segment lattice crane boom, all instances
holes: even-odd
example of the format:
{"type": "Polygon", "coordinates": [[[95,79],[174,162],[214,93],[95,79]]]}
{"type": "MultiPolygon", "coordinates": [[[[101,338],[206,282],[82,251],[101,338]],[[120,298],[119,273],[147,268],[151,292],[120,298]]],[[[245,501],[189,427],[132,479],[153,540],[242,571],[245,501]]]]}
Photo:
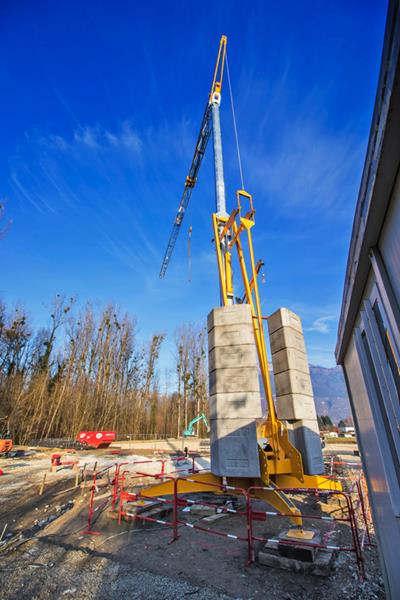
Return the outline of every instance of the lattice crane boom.
{"type": "Polygon", "coordinates": [[[162,263],[159,275],[160,279],[164,277],[170,261],[172,254],[180,229],[191,195],[196,184],[199,170],[205,153],[212,129],[212,121],[213,117],[212,108],[217,101],[219,105],[225,61],[227,40],[226,36],[222,36],[220,42],[219,50],[211,89],[206,107],[204,113],[193,157],[188,175],[186,178],[183,192],[162,263]]]}
{"type": "Polygon", "coordinates": [[[207,105],[203,118],[201,127],[197,141],[195,150],[188,176],[186,177],[184,189],[178,210],[175,218],[170,236],[161,267],[159,277],[163,278],[166,272],[179,232],[193,189],[196,183],[198,174],[211,132],[211,121],[210,117],[211,113],[210,106],[207,105]]]}

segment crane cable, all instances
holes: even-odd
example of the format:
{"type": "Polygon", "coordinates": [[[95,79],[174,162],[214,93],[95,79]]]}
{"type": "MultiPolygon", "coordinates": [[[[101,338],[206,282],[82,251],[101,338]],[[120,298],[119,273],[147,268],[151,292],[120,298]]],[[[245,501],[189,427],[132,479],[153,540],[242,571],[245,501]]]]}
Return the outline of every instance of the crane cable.
{"type": "Polygon", "coordinates": [[[228,54],[226,51],[226,62],[228,82],[232,114],[234,129],[235,139],[237,152],[241,183],[242,188],[244,191],[244,184],[242,167],[240,149],[238,135],[236,120],[234,106],[230,75],[229,65],[228,58],[228,54]]]}
{"type": "Polygon", "coordinates": [[[190,225],[188,232],[188,282],[191,283],[191,243],[192,229],[192,225],[190,225]]]}

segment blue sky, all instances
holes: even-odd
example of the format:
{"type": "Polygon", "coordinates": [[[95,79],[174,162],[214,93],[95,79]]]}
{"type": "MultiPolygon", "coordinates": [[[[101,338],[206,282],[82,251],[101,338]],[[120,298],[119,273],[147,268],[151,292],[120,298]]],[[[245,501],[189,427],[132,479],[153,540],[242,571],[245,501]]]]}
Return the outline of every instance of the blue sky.
{"type": "MultiPolygon", "coordinates": [[[[284,305],[302,316],[310,362],[331,367],[352,221],[366,148],[378,76],[387,3],[380,1],[277,1],[127,2],[15,2],[3,0],[0,7],[1,123],[0,167],[1,196],[13,225],[0,243],[0,294],[7,303],[23,303],[38,326],[45,325],[51,298],[58,293],[104,304],[110,300],[137,317],[141,339],[161,330],[170,335],[162,355],[162,367],[172,364],[172,331],[184,321],[204,322],[207,314],[219,301],[217,271],[211,239],[211,213],[215,205],[211,143],[165,280],[158,280],[159,269],[191,159],[212,76],[220,35],[226,33],[246,189],[252,193],[257,211],[254,240],[257,257],[264,258],[266,282],[261,288],[264,315],[284,305]],[[188,281],[187,235],[192,224],[192,282],[188,281]]],[[[227,85],[224,81],[221,115],[228,207],[232,208],[239,181],[227,85]]]]}

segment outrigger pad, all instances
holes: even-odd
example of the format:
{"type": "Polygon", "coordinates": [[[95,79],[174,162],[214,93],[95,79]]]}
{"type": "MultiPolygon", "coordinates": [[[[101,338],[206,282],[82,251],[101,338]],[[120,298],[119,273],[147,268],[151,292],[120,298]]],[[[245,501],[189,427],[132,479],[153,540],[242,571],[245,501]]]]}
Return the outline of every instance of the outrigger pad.
{"type": "Polygon", "coordinates": [[[305,562],[314,562],[318,551],[318,547],[321,543],[321,536],[319,531],[313,528],[307,529],[299,528],[295,529],[291,528],[282,532],[278,535],[278,551],[281,556],[305,562]],[[305,545],[301,543],[305,541],[305,545]]]}
{"type": "Polygon", "coordinates": [[[334,568],[337,554],[334,550],[326,547],[322,548],[317,547],[321,544],[321,536],[319,531],[313,528],[305,529],[297,528],[299,529],[291,528],[272,538],[258,554],[258,560],[260,564],[293,572],[321,576],[328,576],[334,568]],[[294,540],[299,543],[293,544],[294,540]]]}

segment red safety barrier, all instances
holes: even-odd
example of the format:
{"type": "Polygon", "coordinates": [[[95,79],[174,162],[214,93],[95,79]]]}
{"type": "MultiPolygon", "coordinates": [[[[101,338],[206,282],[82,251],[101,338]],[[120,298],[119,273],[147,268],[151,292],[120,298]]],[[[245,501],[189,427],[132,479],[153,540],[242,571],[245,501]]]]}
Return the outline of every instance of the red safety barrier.
{"type": "MultiPolygon", "coordinates": [[[[179,489],[179,481],[188,481],[192,483],[198,483],[202,485],[206,485],[211,488],[210,491],[218,489],[224,493],[231,492],[235,495],[241,495],[245,498],[246,506],[246,511],[241,511],[226,508],[226,512],[238,514],[246,517],[246,536],[241,536],[234,534],[229,534],[183,521],[179,520],[177,514],[177,510],[174,511],[174,523],[176,532],[174,539],[178,539],[177,528],[178,524],[226,538],[247,541],[248,553],[247,565],[251,564],[254,560],[254,554],[252,541],[251,524],[249,517],[251,498],[245,489],[234,486],[207,483],[190,478],[178,478],[174,479],[174,506],[178,507],[183,502],[188,504],[189,502],[183,499],[178,499],[179,489]]],[[[212,504],[204,504],[210,506],[212,504]]]]}
{"type": "Polygon", "coordinates": [[[170,460],[175,462],[182,461],[187,461],[187,457],[183,457],[156,459],[152,460],[152,459],[140,461],[117,463],[115,467],[114,483],[112,501],[112,509],[114,510],[117,500],[119,492],[119,487],[120,467],[126,465],[135,465],[161,463],[161,470],[159,473],[153,474],[136,471],[135,473],[143,477],[149,477],[162,478],[166,476],[186,472],[196,473],[207,469],[195,469],[195,459],[202,455],[191,456],[192,464],[191,469],[184,469],[165,472],[165,464],[170,460]]]}
{"type": "Polygon", "coordinates": [[[101,535],[101,532],[92,530],[91,527],[91,523],[93,512],[94,497],[97,490],[97,474],[98,473],[94,472],[93,477],[93,482],[91,490],[89,505],[88,524],[87,529],[81,532],[81,535],[101,535]]]}
{"type": "MultiPolygon", "coordinates": [[[[255,510],[252,505],[252,500],[256,499],[255,492],[262,490],[276,491],[276,488],[253,486],[247,490],[238,487],[209,483],[186,477],[179,476],[179,472],[166,472],[165,466],[168,459],[156,459],[115,464],[112,498],[112,506],[113,510],[118,503],[118,522],[121,523],[123,516],[129,516],[136,520],[154,522],[172,529],[172,537],[170,543],[179,539],[179,527],[186,527],[214,535],[247,543],[247,565],[255,561],[254,546],[257,541],[279,543],[275,540],[255,535],[253,531],[253,521],[265,521],[269,517],[280,517],[293,518],[293,513],[284,513],[277,511],[265,511],[255,510]],[[198,504],[218,509],[223,512],[237,515],[245,519],[246,533],[240,535],[220,531],[194,523],[189,523],[179,517],[179,510],[193,504],[198,504]],[[243,496],[245,503],[245,511],[187,498],[180,490],[180,481],[197,483],[219,493],[230,493],[234,496],[243,496]],[[147,496],[145,492],[134,493],[124,489],[129,476],[129,480],[148,478],[162,481],[169,480],[173,482],[173,493],[171,498],[147,496]],[[131,514],[125,508],[125,503],[139,499],[155,500],[172,505],[172,521],[158,519],[141,514],[131,514]],[[161,463],[160,471],[154,474],[142,472],[137,470],[132,471],[130,467],[149,463],[161,463]],[[129,467],[121,471],[122,467],[129,467]]],[[[304,488],[283,488],[279,490],[287,494],[302,494],[312,496],[334,496],[342,498],[344,505],[334,511],[341,510],[343,514],[338,516],[331,515],[313,515],[301,513],[302,520],[318,520],[331,523],[333,528],[336,522],[348,523],[351,533],[352,545],[335,545],[329,542],[333,529],[325,532],[319,545],[301,540],[301,545],[341,552],[355,553],[360,579],[364,578],[364,568],[363,549],[365,545],[372,545],[371,538],[368,500],[362,475],[352,481],[348,491],[325,490],[304,488]]],[[[91,531],[90,524],[93,512],[94,493],[92,489],[89,511],[88,532],[91,531]]],[[[282,540],[279,544],[298,545],[300,541],[282,540]]],[[[196,467],[192,458],[192,471],[196,467]]],[[[176,461],[185,459],[179,457],[176,461]]]]}
{"type": "Polygon", "coordinates": [[[93,474],[93,481],[91,489],[90,497],[89,502],[88,525],[86,530],[81,532],[81,535],[101,535],[101,532],[92,530],[91,525],[93,513],[98,511],[105,507],[113,496],[112,495],[104,501],[104,503],[95,509],[93,509],[95,495],[98,490],[97,483],[97,479],[102,477],[105,473],[115,465],[110,465],[102,468],[100,472],[94,471],[93,474]]]}
{"type": "MultiPolygon", "coordinates": [[[[100,535],[100,532],[91,530],[91,524],[94,512],[100,508],[93,509],[95,497],[97,491],[97,479],[110,469],[115,467],[113,486],[113,490],[110,498],[105,501],[105,506],[111,498],[111,505],[113,511],[119,495],[120,498],[119,507],[121,507],[123,501],[132,496],[137,496],[124,491],[123,488],[126,473],[132,473],[128,469],[123,472],[121,477],[121,467],[125,465],[138,465],[156,463],[161,465],[161,471],[155,474],[143,473],[135,471],[135,478],[151,477],[158,479],[166,479],[165,466],[169,459],[158,459],[152,460],[148,460],[119,463],[114,463],[105,467],[99,471],[94,472],[89,502],[88,525],[86,530],[80,533],[87,535],[100,535]]],[[[60,453],[53,456],[56,463],[60,465],[60,453]]],[[[173,460],[186,460],[186,457],[179,457],[173,460]]],[[[193,457],[192,464],[192,469],[194,469],[194,461],[195,457],[193,457]]],[[[143,517],[144,520],[151,520],[153,519],[143,517]]],[[[121,517],[119,513],[119,522],[121,522],[121,517]]],[[[176,473],[179,471],[169,472],[176,473]]]]}

